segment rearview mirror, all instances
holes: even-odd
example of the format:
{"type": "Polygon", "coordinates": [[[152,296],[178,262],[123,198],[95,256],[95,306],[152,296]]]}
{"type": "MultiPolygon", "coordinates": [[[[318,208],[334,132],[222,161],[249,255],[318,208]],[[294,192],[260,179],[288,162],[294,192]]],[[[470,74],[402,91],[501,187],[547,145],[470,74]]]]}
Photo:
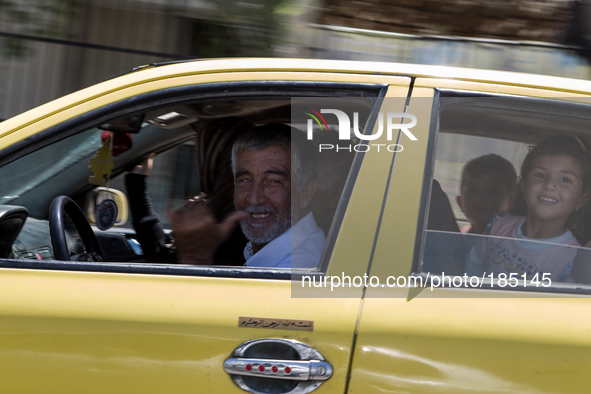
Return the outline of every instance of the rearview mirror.
{"type": "Polygon", "coordinates": [[[139,114],[117,119],[101,125],[98,128],[102,130],[112,131],[118,133],[139,133],[143,120],[144,114],[139,114]]]}

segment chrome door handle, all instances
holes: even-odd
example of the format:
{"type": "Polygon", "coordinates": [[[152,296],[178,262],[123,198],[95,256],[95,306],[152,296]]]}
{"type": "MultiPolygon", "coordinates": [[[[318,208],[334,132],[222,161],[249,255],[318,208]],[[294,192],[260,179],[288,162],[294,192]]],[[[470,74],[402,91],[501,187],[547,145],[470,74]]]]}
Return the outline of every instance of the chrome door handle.
{"type": "Polygon", "coordinates": [[[332,376],[334,372],[333,368],[317,350],[306,344],[295,340],[279,338],[266,338],[245,342],[237,347],[223,364],[224,371],[228,373],[234,383],[241,389],[252,394],[269,394],[273,393],[290,394],[308,394],[316,389],[332,376]]]}
{"type": "Polygon", "coordinates": [[[265,377],[270,378],[296,380],[302,381],[317,380],[327,380],[332,376],[333,370],[331,365],[325,361],[317,360],[307,360],[303,361],[297,360],[282,360],[251,358],[229,358],[224,363],[224,369],[226,373],[239,375],[265,377]]]}

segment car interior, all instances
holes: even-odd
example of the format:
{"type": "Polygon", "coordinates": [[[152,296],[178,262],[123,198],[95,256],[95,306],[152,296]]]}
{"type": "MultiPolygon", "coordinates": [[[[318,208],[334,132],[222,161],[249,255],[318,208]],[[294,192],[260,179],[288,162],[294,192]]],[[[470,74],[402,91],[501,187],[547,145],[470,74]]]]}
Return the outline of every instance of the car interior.
{"type": "MultiPolygon", "coordinates": [[[[267,96],[250,92],[247,96],[198,99],[178,98],[168,105],[150,104],[146,109],[121,115],[121,111],[112,111],[118,116],[110,120],[106,114],[75,133],[64,133],[61,139],[58,132],[25,154],[10,160],[0,168],[0,232],[0,256],[15,259],[142,263],[146,262],[131,223],[123,177],[149,155],[156,155],[156,163],[160,157],[173,157],[160,163],[161,175],[153,177],[155,183],[171,183],[169,190],[160,191],[154,185],[153,203],[161,215],[166,232],[171,230],[163,214],[167,205],[178,205],[202,191],[195,166],[195,151],[209,149],[199,145],[196,135],[211,124],[232,117],[248,120],[256,125],[271,123],[286,123],[304,130],[306,125],[292,119],[292,99],[284,94],[267,96]],[[105,145],[109,148],[112,155],[104,156],[105,145]],[[122,141],[116,135],[126,135],[122,141]]],[[[325,235],[329,234],[355,154],[347,152],[332,156],[328,161],[334,164],[319,165],[319,191],[312,208],[325,235]]],[[[376,103],[378,90],[373,92],[355,90],[331,93],[321,90],[316,95],[354,97],[357,101],[355,110],[361,112],[359,123],[362,129],[376,103]]],[[[336,141],[338,133],[328,130],[313,143],[336,141]]],[[[335,97],[315,98],[329,107],[335,97]]],[[[328,126],[334,131],[336,119],[328,126]]],[[[219,139],[223,138],[224,130],[219,130],[219,139]]]]}
{"type": "MultiPolygon", "coordinates": [[[[531,148],[548,137],[557,136],[576,136],[586,141],[591,141],[591,107],[589,102],[570,102],[558,99],[545,99],[509,96],[498,96],[494,97],[466,92],[442,92],[438,103],[439,122],[438,130],[432,126],[433,153],[427,157],[433,169],[430,191],[423,196],[423,204],[429,206],[428,213],[419,225],[426,228],[421,239],[421,250],[416,272],[461,275],[466,273],[465,265],[470,246],[466,248],[464,244],[472,245],[486,235],[460,234],[460,228],[470,223],[456,202],[459,193],[463,167],[469,160],[492,153],[501,156],[511,162],[519,179],[521,164],[531,148]]],[[[591,216],[588,202],[575,228],[570,228],[580,245],[584,245],[591,240],[591,216]]],[[[525,216],[526,206],[516,184],[516,197],[510,215],[525,216]]]]}

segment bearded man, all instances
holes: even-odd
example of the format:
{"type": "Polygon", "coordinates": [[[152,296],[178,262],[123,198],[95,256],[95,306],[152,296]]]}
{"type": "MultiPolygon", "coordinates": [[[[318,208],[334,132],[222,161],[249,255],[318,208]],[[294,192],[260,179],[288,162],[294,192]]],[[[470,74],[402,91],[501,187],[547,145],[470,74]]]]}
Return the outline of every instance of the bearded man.
{"type": "Polygon", "coordinates": [[[231,232],[238,221],[244,234],[249,241],[244,250],[247,267],[310,268],[318,265],[325,242],[324,232],[316,225],[310,209],[310,204],[316,189],[317,160],[315,151],[303,132],[283,124],[270,124],[256,127],[237,139],[232,149],[232,166],[235,181],[234,203],[237,210],[229,215],[219,224],[203,204],[195,204],[170,213],[177,247],[177,254],[182,264],[210,264],[214,251],[231,232]]]}

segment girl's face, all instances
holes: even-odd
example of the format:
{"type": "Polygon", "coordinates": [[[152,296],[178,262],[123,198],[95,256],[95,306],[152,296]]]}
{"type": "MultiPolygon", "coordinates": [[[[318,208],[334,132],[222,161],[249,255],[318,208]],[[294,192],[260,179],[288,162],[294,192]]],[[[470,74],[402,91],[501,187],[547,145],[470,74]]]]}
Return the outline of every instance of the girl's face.
{"type": "Polygon", "coordinates": [[[563,226],[566,221],[575,209],[582,207],[586,201],[586,193],[583,193],[583,186],[580,166],[578,162],[569,155],[553,155],[541,156],[534,160],[530,171],[525,180],[521,184],[527,206],[528,218],[546,221],[555,221],[563,226]]]}

